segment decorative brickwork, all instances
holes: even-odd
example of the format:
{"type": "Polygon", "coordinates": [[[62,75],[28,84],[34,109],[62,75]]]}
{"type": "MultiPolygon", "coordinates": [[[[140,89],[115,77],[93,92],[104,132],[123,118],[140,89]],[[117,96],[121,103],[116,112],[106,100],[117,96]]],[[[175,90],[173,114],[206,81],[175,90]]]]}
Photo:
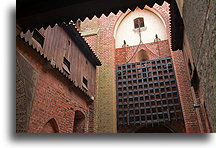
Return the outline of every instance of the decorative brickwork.
{"type": "Polygon", "coordinates": [[[171,55],[169,48],[169,44],[167,40],[163,40],[165,41],[154,42],[145,44],[141,44],[140,46],[132,46],[121,48],[116,49],[115,52],[115,63],[116,65],[120,65],[125,63],[129,63],[138,62],[140,61],[136,61],[136,54],[141,50],[143,50],[147,52],[148,56],[148,60],[152,60],[154,59],[170,57],[171,55]]]}

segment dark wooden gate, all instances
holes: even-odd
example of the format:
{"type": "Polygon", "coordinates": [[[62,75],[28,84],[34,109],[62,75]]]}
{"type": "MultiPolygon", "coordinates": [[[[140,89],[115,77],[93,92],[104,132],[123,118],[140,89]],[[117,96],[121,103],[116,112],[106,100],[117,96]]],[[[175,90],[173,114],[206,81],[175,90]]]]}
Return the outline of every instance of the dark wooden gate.
{"type": "Polygon", "coordinates": [[[152,124],[152,125],[172,121],[183,120],[182,111],[178,91],[174,70],[172,60],[172,58],[162,58],[157,60],[146,61],[135,63],[126,64],[117,66],[116,69],[117,96],[117,122],[118,126],[125,126],[147,124],[145,125],[152,124]]]}

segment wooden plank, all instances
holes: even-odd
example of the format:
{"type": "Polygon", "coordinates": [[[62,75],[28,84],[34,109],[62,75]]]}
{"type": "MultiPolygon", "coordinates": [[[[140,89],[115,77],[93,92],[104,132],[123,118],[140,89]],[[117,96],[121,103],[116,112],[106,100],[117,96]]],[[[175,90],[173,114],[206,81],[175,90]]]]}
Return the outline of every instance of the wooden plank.
{"type": "Polygon", "coordinates": [[[88,90],[87,94],[92,95],[94,95],[95,89],[95,85],[96,71],[95,67],[87,58],[84,54],[79,48],[76,44],[74,40],[65,32],[65,30],[58,26],[53,27],[55,28],[50,28],[50,27],[45,30],[41,29],[40,32],[45,38],[44,46],[42,49],[40,46],[36,41],[33,41],[32,34],[31,32],[27,32],[26,34],[22,34],[21,36],[26,38],[24,39],[29,42],[39,50],[46,56],[51,60],[52,58],[55,62],[56,66],[62,70],[64,55],[70,62],[71,69],[70,74],[70,76],[69,77],[78,84],[78,86],[82,88],[82,82],[83,76],[87,78],[88,82],[88,90]],[[70,41],[70,45],[68,45],[68,40],[70,41]],[[87,60],[87,65],[86,63],[87,60]]]}

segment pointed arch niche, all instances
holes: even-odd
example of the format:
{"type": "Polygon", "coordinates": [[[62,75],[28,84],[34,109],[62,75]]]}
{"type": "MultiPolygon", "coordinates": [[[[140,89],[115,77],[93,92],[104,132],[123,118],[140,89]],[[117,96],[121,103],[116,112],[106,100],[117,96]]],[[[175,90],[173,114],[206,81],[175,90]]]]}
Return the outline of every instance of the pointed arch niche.
{"type": "Polygon", "coordinates": [[[44,126],[40,133],[59,133],[59,130],[56,120],[53,118],[49,120],[44,126]]]}
{"type": "Polygon", "coordinates": [[[143,126],[144,127],[137,129],[139,130],[134,131],[134,133],[175,133],[175,131],[169,127],[164,125],[159,125],[157,126],[153,126],[155,127],[149,126],[145,127],[143,126]]]}
{"type": "Polygon", "coordinates": [[[142,49],[136,53],[134,59],[135,57],[135,62],[137,62],[146,61],[150,59],[149,56],[148,52],[142,49]]]}
{"type": "Polygon", "coordinates": [[[77,110],[78,111],[75,111],[74,121],[73,132],[74,133],[84,133],[85,131],[85,116],[82,112],[77,110]]]}
{"type": "Polygon", "coordinates": [[[141,39],[143,44],[154,42],[155,36],[157,34],[161,40],[167,40],[168,38],[165,21],[163,19],[157,11],[152,8],[146,7],[143,9],[138,8],[133,11],[128,10],[127,12],[121,15],[116,23],[114,30],[115,48],[121,48],[123,45],[125,41],[128,46],[134,46],[138,45],[140,41],[140,37],[139,32],[135,27],[134,29],[134,20],[138,19],[139,18],[144,18],[142,19],[146,21],[144,23],[143,21],[143,26],[146,26],[141,28],[141,39]]]}

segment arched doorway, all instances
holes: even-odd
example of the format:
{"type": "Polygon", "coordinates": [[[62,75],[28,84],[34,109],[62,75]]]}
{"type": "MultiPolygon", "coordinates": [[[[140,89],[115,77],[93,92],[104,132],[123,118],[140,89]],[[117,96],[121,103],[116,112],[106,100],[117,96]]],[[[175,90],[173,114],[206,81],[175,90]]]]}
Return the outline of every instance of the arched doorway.
{"type": "Polygon", "coordinates": [[[46,123],[41,131],[41,133],[58,133],[59,131],[57,124],[54,118],[51,119],[46,123]]]}
{"type": "Polygon", "coordinates": [[[173,132],[175,131],[170,128],[164,125],[160,125],[158,126],[145,126],[140,128],[136,130],[135,129],[135,133],[175,133],[173,132]]]}
{"type": "Polygon", "coordinates": [[[73,132],[74,133],[84,133],[85,131],[85,116],[82,112],[77,110],[78,111],[75,111],[74,121],[73,132]]]}

